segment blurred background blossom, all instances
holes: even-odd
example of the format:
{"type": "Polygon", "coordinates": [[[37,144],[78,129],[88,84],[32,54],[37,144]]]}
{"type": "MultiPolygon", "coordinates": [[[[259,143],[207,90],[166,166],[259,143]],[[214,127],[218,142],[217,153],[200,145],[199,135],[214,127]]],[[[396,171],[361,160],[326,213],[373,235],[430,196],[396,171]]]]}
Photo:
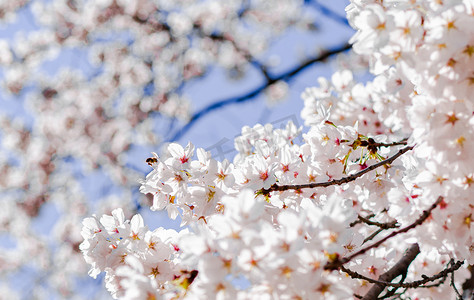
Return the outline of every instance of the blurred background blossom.
{"type": "Polygon", "coordinates": [[[116,207],[123,207],[127,220],[139,210],[149,226],[179,227],[179,220],[169,221],[166,212],[152,212],[145,205],[151,201],[138,192],[139,181],[150,169],[145,160],[169,142],[176,141],[184,145],[189,141],[210,151],[219,159],[232,159],[236,152],[232,142],[244,125],[272,123],[275,128],[283,128],[289,120],[298,126],[303,125],[299,113],[304,105],[299,96],[306,87],[315,85],[317,76],[329,76],[336,62],[354,70],[366,65],[366,61],[356,61],[346,51],[353,32],[345,20],[345,1],[254,0],[206,1],[182,0],[144,0],[136,1],[114,0],[89,1],[83,0],[1,1],[0,7],[0,200],[0,295],[6,299],[78,299],[109,298],[100,281],[87,277],[88,268],[79,250],[81,223],[85,216],[108,214],[116,207]]]}

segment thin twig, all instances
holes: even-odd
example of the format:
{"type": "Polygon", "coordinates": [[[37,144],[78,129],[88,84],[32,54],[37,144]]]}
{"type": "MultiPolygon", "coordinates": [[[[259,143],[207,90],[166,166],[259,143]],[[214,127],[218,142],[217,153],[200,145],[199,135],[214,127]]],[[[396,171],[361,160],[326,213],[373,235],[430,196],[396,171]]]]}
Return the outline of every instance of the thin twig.
{"type": "MultiPolygon", "coordinates": [[[[363,223],[361,219],[357,218],[359,219],[356,220],[349,224],[351,225],[348,226],[353,227],[358,224],[363,223]]],[[[365,219],[369,219],[375,216],[375,214],[373,213],[370,214],[364,217],[365,219]]]]}
{"type": "Polygon", "coordinates": [[[357,272],[351,270],[343,266],[342,265],[341,270],[351,276],[351,278],[364,280],[370,283],[380,284],[382,285],[396,287],[403,282],[404,278],[398,283],[391,283],[390,281],[401,275],[405,278],[406,270],[410,264],[420,252],[418,244],[412,244],[412,246],[406,251],[404,255],[391,269],[380,276],[378,280],[368,277],[357,272]]]}
{"type": "MultiPolygon", "coordinates": [[[[408,268],[411,263],[416,257],[420,252],[419,245],[416,243],[411,245],[409,249],[405,253],[401,259],[391,268],[386,272],[380,276],[378,281],[385,282],[390,282],[397,277],[401,275],[406,275],[408,268]]],[[[383,283],[378,283],[373,285],[367,293],[361,300],[368,300],[377,299],[378,295],[384,290],[387,285],[383,283]]],[[[399,282],[402,283],[403,279],[399,282]]]]}
{"type": "Polygon", "coordinates": [[[385,230],[386,229],[380,228],[379,229],[366,238],[364,239],[363,244],[364,244],[369,241],[376,237],[378,234],[385,230]]]}
{"type": "Polygon", "coordinates": [[[358,215],[358,219],[359,219],[364,223],[370,225],[376,226],[380,228],[385,229],[396,228],[400,226],[398,225],[396,220],[386,223],[382,223],[369,220],[369,219],[362,216],[358,215]]]}
{"type": "Polygon", "coordinates": [[[336,179],[325,182],[321,182],[305,184],[295,185],[281,185],[273,184],[270,188],[266,189],[257,190],[257,194],[262,194],[267,195],[271,192],[275,191],[296,190],[307,188],[326,187],[334,185],[339,185],[353,181],[358,178],[367,173],[381,166],[389,164],[402,155],[406,152],[413,149],[413,146],[409,146],[399,150],[396,154],[387,159],[375,164],[368,167],[367,168],[349,176],[340,179],[336,179]]]}
{"type": "Polygon", "coordinates": [[[317,9],[325,16],[334,20],[346,26],[350,27],[350,26],[346,17],[345,16],[341,16],[326,6],[320,3],[318,2],[320,1],[312,1],[311,4],[317,9]]]}
{"type": "MultiPolygon", "coordinates": [[[[423,279],[411,282],[403,283],[393,283],[388,281],[382,280],[377,280],[363,275],[359,273],[346,268],[342,266],[341,270],[351,276],[351,278],[365,280],[370,283],[378,284],[388,286],[399,288],[417,288],[421,287],[424,288],[436,286],[440,284],[430,285],[425,285],[426,283],[434,281],[438,279],[442,279],[445,280],[449,273],[454,272],[460,268],[464,263],[463,261],[458,261],[435,275],[431,276],[422,275],[423,279]]],[[[383,273],[379,278],[382,278],[383,273]]]]}
{"type": "MultiPolygon", "coordinates": [[[[455,285],[454,278],[454,272],[452,272],[451,275],[451,280],[450,284],[453,288],[453,291],[454,289],[456,295],[459,300],[462,300],[462,296],[459,292],[455,285]]],[[[451,266],[452,265],[454,265],[454,261],[452,258],[450,261],[451,266]]]]}
{"type": "Polygon", "coordinates": [[[437,200],[433,203],[429,209],[425,210],[417,220],[411,224],[399,230],[395,231],[373,244],[363,248],[349,256],[341,259],[337,259],[334,261],[328,262],[323,268],[330,270],[335,270],[340,268],[344,264],[350,261],[356,257],[363,254],[369,250],[375,248],[379,246],[387,240],[399,234],[407,232],[415,227],[420,225],[429,217],[431,213],[444,198],[440,195],[437,200]]]}
{"type": "Polygon", "coordinates": [[[389,147],[403,145],[407,145],[407,140],[409,139],[404,139],[398,142],[386,143],[376,143],[372,144],[373,146],[378,147],[389,147]]]}

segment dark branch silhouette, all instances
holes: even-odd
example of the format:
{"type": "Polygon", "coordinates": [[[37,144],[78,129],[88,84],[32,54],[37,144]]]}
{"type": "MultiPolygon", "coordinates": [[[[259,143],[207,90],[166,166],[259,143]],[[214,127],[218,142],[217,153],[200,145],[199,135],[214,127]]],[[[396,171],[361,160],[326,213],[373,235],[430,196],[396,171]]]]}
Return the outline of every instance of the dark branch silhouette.
{"type": "MultiPolygon", "coordinates": [[[[363,222],[359,217],[358,219],[352,222],[352,224],[351,222],[349,226],[352,227],[353,227],[358,224],[363,223],[363,222]]],[[[375,216],[375,215],[376,214],[372,213],[362,218],[369,219],[375,216]]]]}
{"type": "Polygon", "coordinates": [[[364,223],[368,225],[371,225],[379,227],[382,229],[386,229],[400,227],[397,225],[397,221],[392,221],[387,223],[383,223],[372,221],[360,215],[358,215],[358,219],[362,221],[364,223]]]}
{"type": "MultiPolygon", "coordinates": [[[[416,257],[420,252],[419,245],[416,243],[411,245],[409,249],[408,249],[400,260],[391,268],[386,272],[380,276],[378,281],[386,282],[390,282],[397,277],[402,275],[405,279],[408,268],[411,263],[416,257]]],[[[362,299],[365,300],[377,299],[378,295],[384,290],[387,285],[380,283],[375,283],[367,293],[362,299]]]]}
{"type": "Polygon", "coordinates": [[[341,266],[341,270],[346,273],[352,278],[365,280],[375,284],[364,297],[358,297],[366,300],[371,299],[375,299],[386,298],[382,297],[378,298],[378,295],[387,287],[402,288],[408,289],[411,288],[429,288],[438,286],[444,282],[449,274],[453,273],[461,267],[464,263],[462,260],[455,263],[452,259],[446,268],[440,272],[432,276],[420,275],[423,279],[405,283],[402,280],[398,283],[389,282],[402,274],[402,278],[406,277],[406,273],[409,266],[420,252],[418,244],[413,244],[406,252],[400,261],[399,261],[389,270],[380,276],[378,280],[376,280],[341,266]],[[437,280],[440,279],[440,281],[434,284],[427,285],[426,283],[432,282],[437,280]]]}
{"type": "Polygon", "coordinates": [[[190,121],[175,133],[168,141],[175,141],[180,139],[199,119],[216,110],[229,105],[237,103],[246,102],[252,100],[263,92],[267,88],[274,83],[281,80],[288,82],[292,80],[294,76],[315,63],[322,62],[334,55],[341,53],[348,50],[352,47],[349,43],[342,46],[331,50],[322,52],[320,55],[306,61],[290,70],[276,76],[272,76],[267,73],[266,80],[263,84],[248,92],[242,95],[228,98],[211,104],[197,112],[191,117],[190,121]]]}
{"type": "MultiPolygon", "coordinates": [[[[450,285],[453,289],[455,292],[455,293],[458,298],[458,299],[462,299],[462,296],[455,285],[454,276],[454,272],[451,272],[451,278],[450,285]]],[[[453,264],[453,260],[451,260],[450,263],[453,264]]]]}
{"type": "Polygon", "coordinates": [[[368,225],[375,226],[379,227],[379,229],[374,232],[369,236],[364,239],[363,244],[364,244],[370,240],[377,236],[377,235],[385,230],[392,228],[397,228],[400,226],[396,220],[387,223],[383,223],[372,221],[369,219],[375,216],[373,213],[365,217],[360,215],[358,215],[358,219],[350,224],[351,225],[348,226],[353,227],[357,224],[359,224],[363,223],[368,225]]]}
{"type": "Polygon", "coordinates": [[[469,265],[468,268],[468,269],[470,273],[470,278],[465,281],[462,286],[463,291],[466,292],[471,293],[471,295],[474,295],[474,269],[473,265],[469,265]]]}
{"type": "Polygon", "coordinates": [[[380,228],[374,232],[363,240],[363,244],[364,244],[369,241],[373,239],[379,234],[385,230],[386,229],[380,228]]]}
{"type": "Polygon", "coordinates": [[[345,16],[341,16],[330,9],[326,6],[315,0],[309,0],[304,2],[310,3],[314,8],[315,8],[321,12],[321,13],[327,17],[332,19],[346,26],[350,27],[349,23],[346,17],[345,16]]]}
{"type": "Polygon", "coordinates": [[[336,179],[325,182],[321,182],[305,184],[295,185],[281,185],[273,184],[270,188],[266,189],[257,190],[257,194],[269,195],[269,193],[274,191],[297,190],[307,188],[326,187],[334,185],[339,185],[353,181],[358,178],[367,173],[381,166],[389,164],[402,155],[406,152],[413,149],[414,146],[409,146],[399,150],[397,153],[389,158],[368,167],[367,168],[349,176],[340,179],[336,179]]]}
{"type": "Polygon", "coordinates": [[[341,259],[338,258],[333,261],[327,263],[324,267],[324,269],[329,270],[336,270],[340,268],[344,264],[350,261],[356,257],[363,254],[369,250],[377,247],[389,239],[394,237],[399,234],[407,232],[412,229],[420,225],[429,217],[431,213],[438,205],[444,198],[440,195],[435,202],[431,206],[429,209],[425,210],[417,220],[411,224],[403,228],[393,232],[375,243],[361,249],[349,256],[341,259]]]}
{"type": "Polygon", "coordinates": [[[407,145],[407,140],[409,139],[403,139],[402,141],[389,143],[373,143],[372,146],[377,147],[388,147],[402,145],[407,145]]]}

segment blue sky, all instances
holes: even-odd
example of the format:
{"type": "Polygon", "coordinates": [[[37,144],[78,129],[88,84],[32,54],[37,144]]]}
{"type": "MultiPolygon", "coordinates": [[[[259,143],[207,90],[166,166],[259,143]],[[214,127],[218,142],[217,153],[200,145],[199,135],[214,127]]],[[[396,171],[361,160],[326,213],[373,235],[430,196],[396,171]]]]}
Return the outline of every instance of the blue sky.
{"type": "MultiPolygon", "coordinates": [[[[247,125],[252,126],[258,123],[273,123],[278,127],[291,120],[298,125],[304,125],[299,115],[304,103],[300,97],[305,88],[315,85],[319,76],[329,77],[334,70],[332,63],[324,64],[317,63],[297,75],[290,83],[289,95],[285,102],[269,107],[263,94],[248,102],[233,104],[212,112],[193,124],[192,128],[176,141],[184,145],[190,140],[196,147],[205,148],[217,154],[215,145],[221,143],[224,149],[232,149],[234,137],[239,134],[242,126],[247,125]]],[[[260,60],[265,61],[274,56],[279,56],[280,65],[269,70],[273,74],[279,74],[286,71],[296,65],[303,59],[314,55],[314,50],[324,48],[331,49],[346,43],[353,34],[353,30],[340,22],[325,16],[315,9],[316,21],[319,27],[317,33],[310,34],[295,30],[289,32],[273,43],[270,48],[260,60]]],[[[230,81],[221,67],[213,67],[208,75],[201,79],[194,80],[185,86],[182,92],[191,99],[193,110],[197,111],[217,101],[242,94],[262,84],[264,79],[256,70],[249,69],[244,79],[237,81],[230,81]]],[[[89,199],[100,198],[107,194],[120,194],[120,188],[116,188],[106,174],[99,170],[91,173],[84,173],[81,165],[72,161],[70,165],[89,199]]],[[[64,66],[78,67],[85,72],[93,72],[87,61],[87,55],[83,50],[62,51],[57,58],[44,64],[43,68],[52,75],[64,66]]],[[[34,126],[34,116],[30,115],[24,105],[24,99],[11,97],[2,91],[0,95],[0,112],[22,120],[29,126],[34,126]]],[[[0,39],[11,40],[17,32],[34,30],[36,26],[28,9],[22,9],[14,23],[0,29],[0,39]]],[[[45,205],[34,222],[40,235],[47,237],[58,216],[58,211],[54,205],[45,205]]],[[[150,147],[133,147],[129,152],[127,161],[133,168],[140,171],[144,176],[150,169],[144,162],[152,150],[158,153],[158,149],[150,147]]],[[[171,222],[167,217],[166,212],[152,212],[147,208],[142,208],[141,212],[150,228],[163,227],[178,228],[179,221],[171,222]]],[[[339,0],[337,1],[321,1],[338,15],[345,16],[344,8],[348,1],[339,0]]],[[[0,234],[0,247],[12,247],[15,243],[5,234],[0,234]]],[[[85,279],[78,282],[78,286],[84,286],[84,290],[97,285],[97,281],[85,279]]],[[[157,131],[167,131],[167,122],[157,120],[157,131]]],[[[20,287],[31,284],[28,280],[19,283],[17,279],[12,278],[12,283],[20,287]]],[[[230,151],[224,156],[230,160],[234,153],[230,151]]],[[[0,79],[4,77],[0,67],[0,79]]],[[[99,286],[104,284],[100,281],[99,286]]]]}

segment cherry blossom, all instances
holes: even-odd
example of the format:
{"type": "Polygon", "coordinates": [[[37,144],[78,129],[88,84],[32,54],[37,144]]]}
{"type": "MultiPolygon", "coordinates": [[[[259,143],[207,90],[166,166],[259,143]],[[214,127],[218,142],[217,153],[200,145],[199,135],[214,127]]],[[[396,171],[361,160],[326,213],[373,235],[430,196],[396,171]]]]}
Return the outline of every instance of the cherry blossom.
{"type": "Polygon", "coordinates": [[[257,297],[261,298],[338,299],[377,297],[386,286],[409,297],[452,298],[459,295],[461,284],[470,274],[460,266],[472,259],[472,198],[470,194],[472,172],[466,167],[473,164],[471,152],[473,107],[467,92],[466,79],[472,71],[472,64],[458,64],[460,60],[470,59],[470,39],[460,39],[460,33],[470,38],[474,22],[469,1],[456,1],[437,5],[423,1],[399,2],[353,1],[347,8],[349,22],[357,31],[352,40],[355,52],[366,58],[374,75],[374,79],[364,84],[357,82],[351,70],[343,69],[335,73],[330,80],[319,78],[320,87],[308,88],[302,95],[305,105],[302,115],[308,128],[301,145],[292,141],[299,132],[291,123],[284,131],[274,130],[270,124],[242,128],[242,135],[235,138],[235,147],[239,152],[232,163],[224,162],[235,179],[217,189],[215,182],[230,175],[216,172],[217,161],[200,149],[197,162],[182,146],[172,145],[168,148],[173,158],[152,165],[154,171],[168,169],[175,170],[162,176],[150,176],[142,183],[144,187],[166,183],[178,173],[185,185],[172,184],[168,194],[177,197],[169,204],[177,207],[192,230],[180,240],[183,265],[198,272],[192,283],[186,286],[186,296],[212,298],[257,297]],[[427,289],[418,288],[455,272],[451,286],[440,281],[427,289]],[[236,279],[245,280],[248,286],[243,288],[235,283],[236,279]],[[391,281],[399,275],[404,276],[398,285],[391,281]],[[392,231],[382,239],[378,234],[386,230],[392,231]]]}
{"type": "MultiPolygon", "coordinates": [[[[0,229],[17,240],[19,251],[1,251],[0,260],[9,262],[0,267],[6,274],[19,269],[30,256],[39,270],[48,270],[52,260],[57,264],[48,282],[64,297],[72,297],[73,274],[87,274],[95,279],[105,272],[105,287],[112,297],[124,299],[345,299],[389,297],[428,299],[468,298],[473,288],[462,286],[472,274],[474,244],[473,207],[474,123],[473,86],[474,3],[470,0],[432,1],[352,1],[346,8],[348,22],[355,30],[350,54],[339,59],[339,67],[330,78],[319,78],[302,93],[304,129],[291,122],[279,129],[268,123],[244,127],[233,142],[237,153],[232,161],[215,159],[211,153],[188,142],[186,146],[170,142],[146,160],[150,173],[136,183],[141,175],[127,167],[127,152],[136,144],[156,146],[165,138],[154,133],[152,116],[157,113],[176,121],[194,123],[202,111],[193,114],[190,100],[179,91],[186,82],[205,75],[214,61],[236,79],[253,67],[264,77],[265,84],[256,91],[266,93],[271,106],[291,93],[286,76],[275,76],[260,59],[272,40],[291,27],[310,28],[313,22],[306,16],[301,1],[283,1],[271,5],[265,1],[139,1],[135,3],[118,1],[55,1],[31,4],[32,11],[44,29],[15,39],[15,44],[0,43],[0,64],[6,68],[2,86],[11,96],[24,95],[32,112],[37,116],[33,126],[1,116],[3,146],[23,157],[16,166],[7,155],[0,157],[2,167],[0,185],[10,189],[2,201],[0,229]],[[166,210],[170,219],[181,218],[181,230],[151,228],[130,207],[130,193],[110,198],[102,206],[89,207],[67,160],[79,160],[86,170],[110,177],[110,181],[145,194],[152,210],[166,210]],[[43,77],[39,66],[67,46],[87,52],[93,73],[65,72],[43,77]],[[65,244],[56,252],[50,252],[47,239],[34,235],[32,218],[52,204],[62,213],[53,231],[56,239],[65,244]],[[370,71],[373,76],[361,75],[361,69],[370,71]]],[[[13,19],[16,11],[27,2],[1,6],[1,19],[13,19]]],[[[2,287],[7,295],[15,294],[2,287]]]]}

